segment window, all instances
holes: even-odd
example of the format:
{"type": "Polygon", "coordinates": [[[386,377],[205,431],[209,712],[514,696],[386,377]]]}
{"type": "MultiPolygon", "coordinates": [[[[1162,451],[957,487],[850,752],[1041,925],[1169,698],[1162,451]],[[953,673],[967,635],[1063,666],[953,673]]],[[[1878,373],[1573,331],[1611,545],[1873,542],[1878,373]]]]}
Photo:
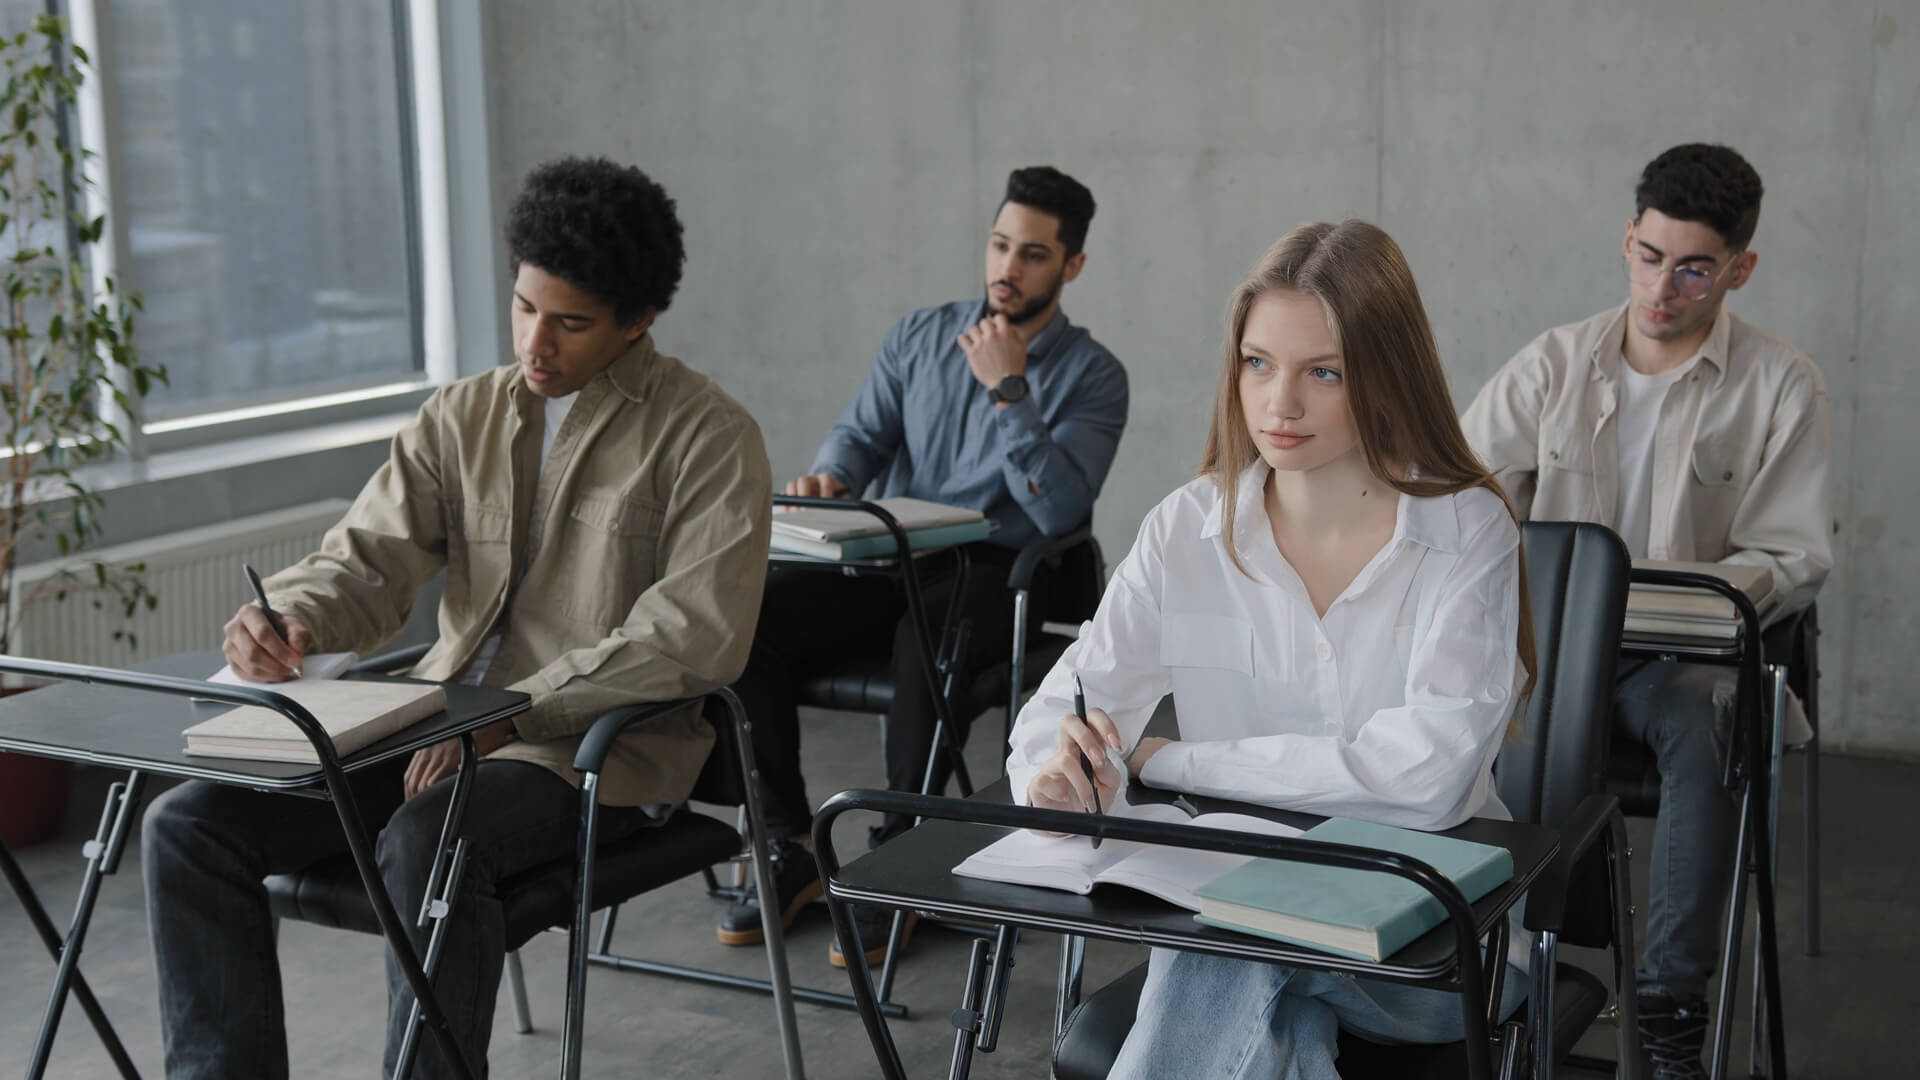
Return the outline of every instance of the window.
{"type": "Polygon", "coordinates": [[[107,33],[107,58],[92,73],[117,116],[107,152],[116,160],[115,206],[127,231],[121,275],[146,301],[134,340],[147,362],[165,364],[171,381],[144,401],[145,424],[175,429],[209,414],[423,381],[413,157],[404,40],[396,41],[404,0],[195,0],[68,0],[92,3],[107,33]]]}

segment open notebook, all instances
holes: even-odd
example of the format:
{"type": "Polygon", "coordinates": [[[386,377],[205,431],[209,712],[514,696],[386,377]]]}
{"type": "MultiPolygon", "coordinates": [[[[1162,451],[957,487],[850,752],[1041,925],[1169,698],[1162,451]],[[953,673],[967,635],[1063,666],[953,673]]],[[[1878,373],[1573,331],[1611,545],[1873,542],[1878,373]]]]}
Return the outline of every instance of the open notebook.
{"type": "MultiPolygon", "coordinates": [[[[1097,851],[1086,836],[1055,837],[1020,829],[978,851],[952,869],[956,875],[1057,889],[1085,895],[1100,883],[1130,887],[1191,911],[1201,909],[1193,890],[1250,860],[1244,856],[1107,839],[1097,851]]],[[[1214,813],[1190,817],[1181,809],[1163,804],[1126,807],[1130,818],[1280,836],[1299,836],[1297,828],[1249,815],[1214,813]]]]}

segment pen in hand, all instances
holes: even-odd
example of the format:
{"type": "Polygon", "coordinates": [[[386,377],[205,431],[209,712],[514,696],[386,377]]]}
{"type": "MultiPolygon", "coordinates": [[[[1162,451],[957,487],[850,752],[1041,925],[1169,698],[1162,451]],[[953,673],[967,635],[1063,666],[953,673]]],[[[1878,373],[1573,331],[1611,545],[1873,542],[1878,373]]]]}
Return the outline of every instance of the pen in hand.
{"type": "MultiPolygon", "coordinates": [[[[1097,815],[1101,813],[1099,798],[1098,781],[1090,759],[1083,748],[1080,752],[1081,765],[1092,788],[1094,804],[1092,812],[1097,815]]],[[[1085,701],[1084,690],[1077,672],[1074,676],[1074,702],[1076,713],[1083,722],[1087,722],[1087,707],[1085,701]]],[[[1092,847],[1098,850],[1102,841],[1102,837],[1095,835],[1091,837],[1092,847]]]]}
{"type": "MultiPolygon", "coordinates": [[[[274,610],[269,601],[259,574],[250,564],[243,563],[243,570],[255,597],[256,602],[265,614],[270,626],[283,643],[291,644],[284,621],[274,610]]],[[[296,677],[301,673],[296,667],[293,671],[296,677]]]]}

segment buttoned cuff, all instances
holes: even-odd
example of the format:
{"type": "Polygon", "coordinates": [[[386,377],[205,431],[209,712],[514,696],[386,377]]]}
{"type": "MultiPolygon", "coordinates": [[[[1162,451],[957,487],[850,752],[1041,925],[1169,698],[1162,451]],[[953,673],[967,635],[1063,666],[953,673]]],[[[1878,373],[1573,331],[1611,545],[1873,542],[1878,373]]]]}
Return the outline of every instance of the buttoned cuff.
{"type": "Polygon", "coordinates": [[[995,408],[996,421],[1005,439],[1005,450],[1010,458],[1045,442],[1050,439],[1050,431],[1033,400],[1031,396],[1002,408],[995,408]]]}

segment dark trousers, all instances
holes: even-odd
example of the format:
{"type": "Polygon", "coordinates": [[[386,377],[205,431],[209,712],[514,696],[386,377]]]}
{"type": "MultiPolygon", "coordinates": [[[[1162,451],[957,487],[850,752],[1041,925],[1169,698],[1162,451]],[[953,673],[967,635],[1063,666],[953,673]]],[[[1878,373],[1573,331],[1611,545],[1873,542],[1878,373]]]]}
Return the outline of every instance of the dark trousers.
{"type": "Polygon", "coordinates": [[[1684,999],[1702,999],[1719,960],[1721,917],[1732,882],[1739,819],[1737,799],[1722,785],[1724,740],[1730,727],[1736,676],[1731,668],[1653,661],[1623,664],[1614,692],[1618,721],[1626,734],[1653,749],[1661,779],[1661,793],[1650,858],[1649,908],[1643,958],[1637,979],[1640,991],[1684,999]]]}
{"type": "MultiPolygon", "coordinates": [[[[297,870],[349,850],[330,802],[194,781],[168,791],[148,807],[142,832],[142,854],[169,1078],[286,1078],[289,1074],[284,1008],[274,926],[263,878],[297,870]]],[[[434,987],[457,1040],[478,1075],[486,1076],[486,1054],[505,953],[505,926],[496,883],[526,869],[573,854],[580,817],[579,791],[546,769],[518,761],[482,761],[476,768],[462,832],[470,841],[466,872],[446,930],[434,987]]],[[[403,802],[404,759],[353,774],[355,801],[370,827],[379,827],[375,848],[380,871],[402,922],[413,927],[452,788],[452,777],[403,802]]],[[[393,1067],[414,996],[389,953],[386,1072],[393,1067]]],[[[627,836],[651,820],[638,808],[605,808],[599,823],[604,841],[627,836]]],[[[422,1027],[413,1078],[454,1076],[433,1037],[422,1027]]],[[[423,958],[429,928],[412,930],[415,948],[423,958]]]]}
{"type": "MultiPolygon", "coordinates": [[[[919,640],[913,631],[903,588],[888,578],[851,578],[821,569],[776,567],[770,572],[749,667],[734,686],[757,730],[766,755],[759,762],[770,836],[780,838],[806,835],[813,813],[800,768],[800,732],[796,705],[801,681],[852,657],[889,657],[894,697],[883,723],[883,748],[889,789],[920,791],[937,721],[933,697],[922,673],[919,640]]],[[[956,681],[954,746],[964,745],[973,714],[996,703],[971,701],[971,673],[1006,660],[1011,652],[1013,597],[1005,579],[1018,552],[986,545],[969,547],[971,566],[964,589],[957,589],[951,561],[936,556],[921,563],[922,592],[934,648],[949,606],[959,604],[959,617],[972,621],[967,662],[956,681]]],[[[1029,601],[1029,628],[1038,630],[1048,582],[1037,572],[1029,601]]],[[[875,844],[911,826],[910,819],[892,817],[872,835],[875,844]]],[[[932,791],[943,792],[952,770],[944,757],[937,763],[932,791]]]]}

